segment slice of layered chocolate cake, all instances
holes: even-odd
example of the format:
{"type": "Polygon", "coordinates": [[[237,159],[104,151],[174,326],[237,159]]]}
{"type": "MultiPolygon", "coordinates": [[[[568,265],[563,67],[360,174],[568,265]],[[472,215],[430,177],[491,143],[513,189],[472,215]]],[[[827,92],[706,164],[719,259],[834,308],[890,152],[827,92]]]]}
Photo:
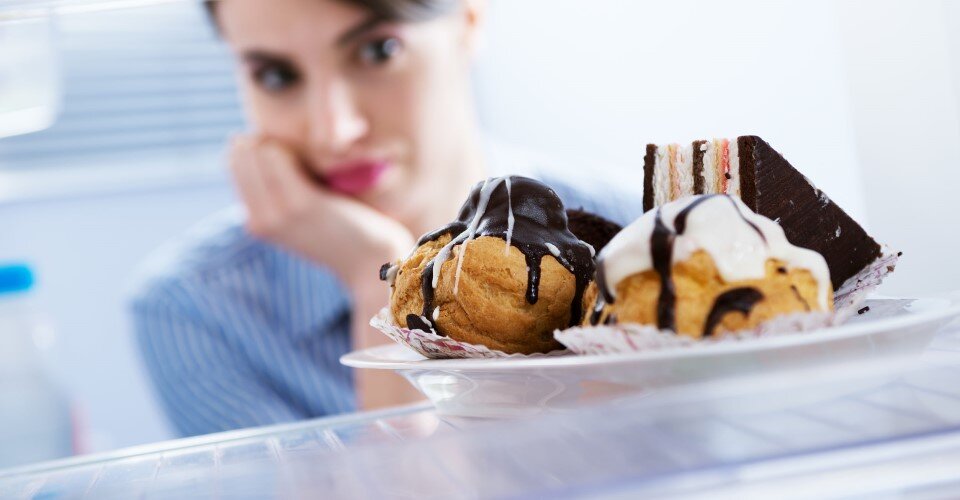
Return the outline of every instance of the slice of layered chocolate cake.
{"type": "Polygon", "coordinates": [[[782,226],[788,239],[792,244],[819,252],[826,259],[835,289],[881,256],[881,248],[863,229],[825,194],[818,189],[765,141],[755,136],[744,136],[733,140],[696,141],[687,145],[647,145],[644,166],[644,188],[643,203],[645,211],[683,197],[698,194],[726,194],[739,196],[746,205],[757,213],[776,221],[782,226]]]}

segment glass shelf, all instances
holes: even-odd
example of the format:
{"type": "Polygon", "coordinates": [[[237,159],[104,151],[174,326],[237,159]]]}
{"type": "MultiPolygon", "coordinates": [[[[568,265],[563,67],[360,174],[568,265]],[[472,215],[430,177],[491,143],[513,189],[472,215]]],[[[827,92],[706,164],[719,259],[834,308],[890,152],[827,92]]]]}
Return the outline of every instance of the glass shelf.
{"type": "Polygon", "coordinates": [[[287,497],[319,492],[331,497],[367,498],[440,496],[445,497],[538,496],[597,494],[614,496],[731,495],[818,497],[826,494],[855,496],[888,493],[935,493],[958,485],[954,472],[960,464],[960,389],[954,381],[960,374],[960,323],[944,329],[922,359],[896,373],[882,367],[847,369],[843,377],[793,377],[782,385],[716,382],[673,390],[560,415],[513,421],[443,420],[426,405],[171,441],[107,455],[71,459],[0,472],[0,498],[98,498],[111,497],[180,498],[201,495],[287,497]]]}

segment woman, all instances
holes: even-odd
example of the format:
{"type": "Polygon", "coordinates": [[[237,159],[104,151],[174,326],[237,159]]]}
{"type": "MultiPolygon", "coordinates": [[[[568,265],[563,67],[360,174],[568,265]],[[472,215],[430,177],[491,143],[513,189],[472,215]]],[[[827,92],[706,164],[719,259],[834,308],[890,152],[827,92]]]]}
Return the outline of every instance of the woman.
{"type": "MultiPolygon", "coordinates": [[[[386,341],[366,323],[387,301],[387,287],[377,279],[378,266],[408,253],[416,237],[450,221],[474,183],[490,174],[515,171],[523,160],[501,148],[487,148],[479,133],[471,97],[470,68],[484,7],[482,0],[226,0],[210,6],[218,29],[236,57],[243,100],[252,132],[235,138],[230,147],[229,163],[245,212],[217,216],[159,254],[132,305],[141,349],[166,411],[184,436],[415,401],[417,393],[401,378],[391,374],[358,371],[355,378],[337,362],[342,354],[386,341]]],[[[620,202],[609,190],[596,197],[550,182],[570,206],[584,206],[623,223],[639,213],[639,197],[620,202]],[[594,203],[603,198],[607,208],[594,203]]]]}

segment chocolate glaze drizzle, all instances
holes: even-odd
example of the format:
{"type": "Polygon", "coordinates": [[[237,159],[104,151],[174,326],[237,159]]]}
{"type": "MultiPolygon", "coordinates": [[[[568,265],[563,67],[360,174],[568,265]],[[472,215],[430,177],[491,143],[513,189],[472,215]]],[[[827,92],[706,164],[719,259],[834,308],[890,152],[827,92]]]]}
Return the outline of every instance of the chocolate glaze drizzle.
{"type": "Polygon", "coordinates": [[[379,273],[379,279],[382,281],[388,281],[390,277],[391,269],[395,266],[391,263],[386,263],[381,266],[379,273]]]}
{"type": "Polygon", "coordinates": [[[439,331],[430,321],[438,278],[434,274],[450,256],[455,245],[461,245],[460,260],[457,264],[457,283],[466,246],[474,239],[481,236],[491,236],[505,239],[505,244],[519,249],[525,257],[528,273],[528,282],[525,296],[528,303],[535,304],[538,300],[542,258],[547,255],[553,255],[559,263],[575,276],[576,290],[571,306],[570,326],[579,323],[582,317],[582,300],[585,289],[594,273],[595,265],[591,249],[568,229],[568,221],[562,201],[552,189],[539,181],[517,176],[488,179],[476,185],[462,207],[456,220],[445,226],[423,236],[417,243],[418,247],[428,242],[437,240],[447,234],[453,239],[435,258],[426,264],[421,279],[421,288],[424,300],[422,316],[407,315],[408,328],[439,331]]]}
{"type": "Polygon", "coordinates": [[[733,205],[737,213],[743,221],[753,229],[760,237],[766,244],[767,242],[766,236],[756,224],[745,217],[737,205],[733,200],[733,198],[727,195],[724,195],[733,205]]]}
{"type": "Polygon", "coordinates": [[[718,296],[707,317],[703,332],[704,337],[711,336],[725,315],[730,312],[740,312],[746,315],[750,313],[755,305],[764,297],[762,293],[755,288],[745,287],[730,290],[718,296]]]}
{"type": "Polygon", "coordinates": [[[656,215],[655,226],[651,238],[651,249],[654,269],[661,277],[661,285],[657,309],[658,328],[676,330],[675,311],[676,295],[672,275],[672,258],[675,233],[669,230],[662,220],[661,212],[658,208],[656,215]]]}
{"type": "MultiPolygon", "coordinates": [[[[651,235],[650,245],[653,268],[660,276],[660,292],[657,305],[657,327],[662,330],[670,330],[676,332],[676,293],[672,275],[672,260],[674,243],[677,236],[685,233],[688,216],[701,204],[716,196],[722,196],[730,199],[741,219],[757,232],[766,243],[766,238],[760,229],[742,214],[736,204],[728,195],[705,195],[692,202],[677,214],[673,222],[674,230],[670,229],[662,220],[662,212],[660,208],[656,208],[654,228],[651,235]]],[[[704,331],[705,336],[712,334],[714,328],[726,313],[733,310],[748,313],[756,303],[764,297],[761,293],[751,288],[739,288],[720,295],[716,300],[707,321],[707,327],[704,331]]],[[[596,281],[600,291],[589,319],[591,325],[598,325],[602,314],[604,304],[613,304],[615,300],[606,279],[604,263],[602,259],[597,263],[596,281]]],[[[609,316],[604,324],[611,324],[609,316]]]]}
{"type": "Polygon", "coordinates": [[[674,220],[674,226],[676,234],[681,235],[685,233],[686,227],[686,222],[689,215],[696,207],[714,197],[720,195],[707,195],[699,198],[694,201],[677,214],[674,220]]]}
{"type": "Polygon", "coordinates": [[[409,329],[421,330],[427,332],[431,331],[435,331],[431,322],[423,316],[418,316],[414,314],[408,314],[406,319],[407,321],[407,325],[409,329]]]}

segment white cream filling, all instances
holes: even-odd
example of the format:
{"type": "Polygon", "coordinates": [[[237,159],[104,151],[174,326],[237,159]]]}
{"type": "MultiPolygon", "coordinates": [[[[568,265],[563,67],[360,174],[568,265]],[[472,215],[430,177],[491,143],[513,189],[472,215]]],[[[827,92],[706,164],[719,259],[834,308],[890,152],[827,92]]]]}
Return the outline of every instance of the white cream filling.
{"type": "Polygon", "coordinates": [[[704,194],[715,194],[717,182],[716,142],[717,141],[707,141],[699,147],[703,152],[703,166],[704,188],[704,194]]]}
{"type": "MultiPolygon", "coordinates": [[[[654,163],[653,188],[655,206],[661,206],[677,199],[674,195],[671,179],[671,166],[677,170],[674,174],[679,182],[680,198],[693,195],[694,176],[693,171],[693,146],[678,146],[665,145],[657,147],[654,163]],[[676,153],[671,156],[671,149],[676,153]]],[[[730,175],[726,182],[726,190],[720,194],[726,194],[741,197],[741,185],[739,147],[737,139],[730,140],[728,146],[729,172],[723,172],[719,159],[723,146],[723,141],[715,139],[699,146],[703,152],[703,166],[704,194],[717,194],[721,176],[730,175]]]]}
{"type": "Polygon", "coordinates": [[[730,176],[727,182],[727,187],[726,194],[740,198],[741,191],[740,176],[740,165],[738,140],[735,138],[729,141],[729,159],[730,169],[729,174],[730,176]]]}
{"type": "Polygon", "coordinates": [[[669,147],[660,145],[657,149],[656,159],[654,169],[654,180],[653,184],[654,198],[654,205],[659,206],[669,202],[671,189],[669,170],[670,161],[669,156],[669,147]]]}
{"type": "MultiPolygon", "coordinates": [[[[766,262],[772,258],[782,261],[790,268],[807,269],[818,283],[818,300],[822,310],[827,310],[830,280],[826,262],[819,253],[792,245],[787,240],[782,228],[772,220],[754,213],[736,197],[717,196],[704,201],[688,214],[684,233],[675,237],[672,264],[686,260],[698,250],[703,250],[712,257],[720,275],[728,282],[765,278],[766,262]],[[762,236],[746,221],[750,222],[761,232],[762,236]]],[[[631,275],[653,269],[651,242],[657,210],[648,212],[624,229],[600,252],[599,261],[603,266],[610,295],[615,296],[617,284],[631,275]]],[[[660,208],[663,223],[671,230],[675,230],[674,223],[677,214],[702,196],[694,196],[667,204],[660,208]]]]}
{"type": "Polygon", "coordinates": [[[691,143],[685,146],[677,148],[678,154],[677,162],[678,176],[680,191],[680,197],[690,196],[694,194],[693,159],[693,147],[691,143]]]}

